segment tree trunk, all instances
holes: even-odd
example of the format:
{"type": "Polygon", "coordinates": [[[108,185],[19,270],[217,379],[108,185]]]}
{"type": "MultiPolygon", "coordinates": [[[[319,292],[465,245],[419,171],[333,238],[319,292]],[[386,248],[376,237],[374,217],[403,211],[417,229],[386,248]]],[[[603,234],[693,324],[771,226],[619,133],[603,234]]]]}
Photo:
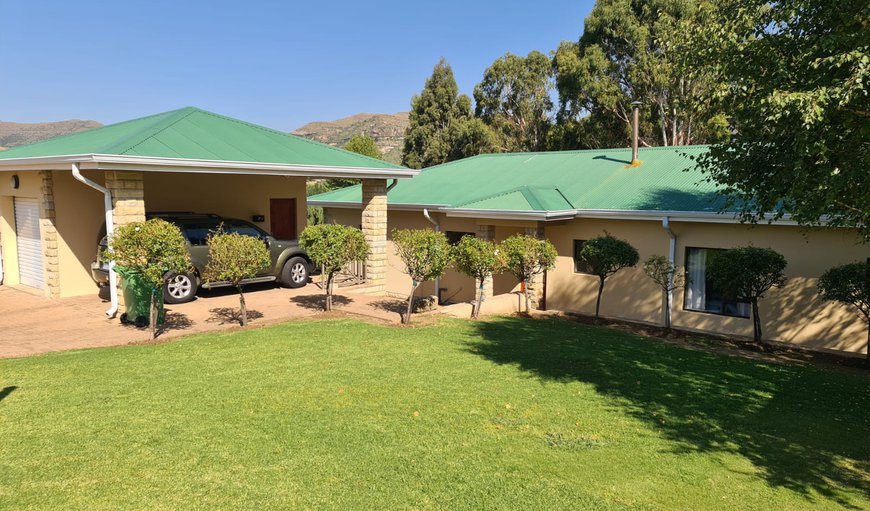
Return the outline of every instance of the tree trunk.
{"type": "Polygon", "coordinates": [[[152,288],[149,313],[150,337],[149,340],[153,340],[156,338],[157,320],[158,313],[156,300],[157,300],[156,296],[157,290],[153,289],[152,288]]]}
{"type": "Polygon", "coordinates": [[[760,345],[762,342],[762,331],[761,324],[758,311],[758,304],[757,299],[751,300],[752,308],[753,322],[754,332],[754,341],[760,345]]]}
{"type": "Polygon", "coordinates": [[[239,285],[237,287],[239,293],[240,309],[240,318],[241,326],[243,327],[247,326],[247,311],[245,299],[241,284],[239,285]]]}
{"type": "Polygon", "coordinates": [[[522,284],[524,297],[525,299],[525,310],[527,314],[529,313],[530,309],[530,301],[528,284],[526,279],[524,279],[522,284]]]}
{"type": "Polygon", "coordinates": [[[599,284],[597,298],[596,303],[595,316],[596,322],[599,318],[600,308],[600,304],[603,291],[605,282],[605,278],[599,277],[599,284]]]}
{"type": "Polygon", "coordinates": [[[868,320],[868,338],[867,347],[866,360],[869,365],[870,363],[870,320],[868,320]]]}
{"type": "Polygon", "coordinates": [[[406,313],[402,320],[402,324],[410,324],[410,317],[412,312],[414,299],[415,295],[415,291],[418,284],[416,281],[412,281],[412,287],[408,301],[406,313]]]}
{"type": "Polygon", "coordinates": [[[334,273],[330,272],[327,276],[327,279],[325,287],[326,296],[325,307],[325,311],[331,311],[333,304],[333,287],[334,273]]]}
{"type": "Polygon", "coordinates": [[[479,288],[478,299],[476,304],[472,312],[472,316],[475,320],[479,318],[480,311],[484,297],[484,279],[480,280],[479,288]]]}

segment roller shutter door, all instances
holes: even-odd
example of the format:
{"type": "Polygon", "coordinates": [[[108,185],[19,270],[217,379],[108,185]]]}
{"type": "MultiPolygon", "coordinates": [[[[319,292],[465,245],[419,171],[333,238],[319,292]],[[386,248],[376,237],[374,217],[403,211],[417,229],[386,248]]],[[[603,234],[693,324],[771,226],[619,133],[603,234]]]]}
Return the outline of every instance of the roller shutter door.
{"type": "Polygon", "coordinates": [[[44,275],[42,245],[40,236],[39,221],[39,204],[37,199],[21,198],[14,198],[14,209],[20,283],[41,290],[44,286],[44,275]]]}

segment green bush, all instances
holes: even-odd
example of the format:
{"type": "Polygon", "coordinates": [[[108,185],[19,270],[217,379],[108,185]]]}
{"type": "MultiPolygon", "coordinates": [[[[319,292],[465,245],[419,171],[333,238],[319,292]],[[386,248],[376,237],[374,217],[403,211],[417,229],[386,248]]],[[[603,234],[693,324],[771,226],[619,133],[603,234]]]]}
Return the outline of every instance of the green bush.
{"type": "Polygon", "coordinates": [[[783,286],[787,280],[784,274],[787,263],[785,257],[772,249],[747,246],[715,252],[709,263],[707,275],[713,285],[723,293],[726,298],[750,303],[752,308],[754,341],[758,343],[762,342],[762,330],[758,302],[771,288],[783,286]]]}
{"type": "Polygon", "coordinates": [[[529,311],[530,298],[528,283],[534,276],[554,267],[558,254],[552,243],[547,240],[541,240],[530,236],[517,234],[509,237],[502,242],[501,247],[505,263],[505,269],[516,277],[522,288],[525,299],[525,310],[529,311]]]}
{"type": "Polygon", "coordinates": [[[415,292],[420,283],[440,277],[452,261],[452,249],[444,233],[430,230],[406,230],[393,230],[392,238],[398,255],[405,264],[405,273],[411,277],[412,285],[408,301],[407,311],[402,319],[402,323],[409,324],[412,311],[415,292]]]}
{"type": "Polygon", "coordinates": [[[191,266],[185,238],[177,226],[161,219],[152,219],[147,221],[130,223],[116,228],[109,241],[109,248],[106,252],[106,259],[114,261],[116,266],[125,273],[139,273],[151,287],[150,326],[150,340],[156,338],[157,308],[157,299],[162,290],[165,280],[165,275],[170,272],[180,273],[189,271],[191,266]]]}
{"type": "Polygon", "coordinates": [[[478,299],[472,311],[472,318],[478,318],[484,297],[484,281],[504,269],[505,263],[504,254],[495,243],[472,236],[463,236],[453,250],[453,258],[458,271],[475,279],[478,284],[478,299]]]}
{"type": "Polygon", "coordinates": [[[326,283],[325,287],[326,299],[325,310],[332,310],[333,300],[333,284],[335,275],[351,262],[365,260],[369,254],[369,247],[362,232],[358,229],[352,227],[335,224],[309,225],[302,233],[299,240],[300,246],[305,249],[314,264],[321,268],[322,275],[326,277],[326,283]]]}
{"type": "Polygon", "coordinates": [[[268,268],[271,263],[271,257],[267,248],[261,239],[236,233],[227,233],[219,232],[208,236],[209,260],[203,272],[203,279],[207,282],[228,282],[238,290],[240,303],[240,319],[242,327],[247,325],[247,310],[242,285],[243,280],[255,278],[260,272],[268,268]]]}
{"type": "Polygon", "coordinates": [[[854,306],[864,317],[868,327],[867,358],[870,362],[870,260],[838,266],[830,269],[821,276],[818,284],[820,292],[825,299],[835,301],[854,306]]]}

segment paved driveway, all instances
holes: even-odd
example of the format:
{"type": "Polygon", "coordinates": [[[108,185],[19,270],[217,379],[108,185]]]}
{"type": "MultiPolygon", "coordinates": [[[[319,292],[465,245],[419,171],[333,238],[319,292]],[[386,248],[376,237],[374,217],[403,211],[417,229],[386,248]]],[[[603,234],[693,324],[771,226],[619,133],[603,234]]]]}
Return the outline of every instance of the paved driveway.
{"type": "MultiPolygon", "coordinates": [[[[60,299],[49,299],[7,286],[0,286],[0,358],[24,356],[60,350],[117,345],[148,341],[148,330],[123,325],[116,319],[107,319],[104,313],[109,304],[95,295],[60,299]]],[[[165,339],[193,333],[238,327],[238,297],[234,290],[224,289],[204,293],[194,301],[186,304],[167,306],[167,327],[158,339],[165,339]]],[[[310,284],[304,288],[293,290],[267,285],[253,287],[245,293],[250,318],[249,327],[320,314],[324,297],[317,286],[310,284]]],[[[346,293],[336,298],[336,309],[389,322],[398,322],[400,317],[396,312],[395,302],[381,298],[346,293]]]]}

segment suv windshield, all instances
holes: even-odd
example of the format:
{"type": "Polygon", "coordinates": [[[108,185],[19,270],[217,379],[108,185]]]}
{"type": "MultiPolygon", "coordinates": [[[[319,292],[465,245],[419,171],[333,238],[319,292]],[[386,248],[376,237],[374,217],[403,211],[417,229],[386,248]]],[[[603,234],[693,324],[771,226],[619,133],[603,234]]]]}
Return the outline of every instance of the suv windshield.
{"type": "Polygon", "coordinates": [[[264,238],[268,236],[266,232],[251,224],[238,220],[205,220],[201,221],[188,221],[180,223],[185,235],[191,244],[195,246],[203,246],[207,244],[207,239],[209,235],[217,231],[221,225],[224,232],[232,233],[259,238],[264,238]]]}

